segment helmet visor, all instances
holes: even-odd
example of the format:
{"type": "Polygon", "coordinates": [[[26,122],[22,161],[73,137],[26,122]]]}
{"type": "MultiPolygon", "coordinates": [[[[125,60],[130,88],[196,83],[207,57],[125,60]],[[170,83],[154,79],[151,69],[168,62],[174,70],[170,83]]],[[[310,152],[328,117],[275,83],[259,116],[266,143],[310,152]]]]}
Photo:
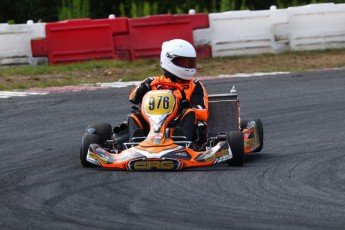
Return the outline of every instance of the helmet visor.
{"type": "Polygon", "coordinates": [[[187,68],[196,68],[196,58],[192,57],[186,57],[174,56],[172,60],[171,61],[171,62],[180,67],[187,68]]]}

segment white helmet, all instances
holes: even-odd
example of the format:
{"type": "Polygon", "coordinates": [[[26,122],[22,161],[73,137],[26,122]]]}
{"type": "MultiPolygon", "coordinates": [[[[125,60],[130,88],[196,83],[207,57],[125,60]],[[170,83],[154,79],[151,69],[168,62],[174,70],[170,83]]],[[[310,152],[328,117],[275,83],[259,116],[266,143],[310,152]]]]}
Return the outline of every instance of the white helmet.
{"type": "Polygon", "coordinates": [[[180,39],[175,39],[163,43],[161,52],[160,61],[161,67],[175,76],[184,80],[190,80],[195,75],[196,71],[196,52],[193,46],[188,42],[184,40],[180,39]]]}

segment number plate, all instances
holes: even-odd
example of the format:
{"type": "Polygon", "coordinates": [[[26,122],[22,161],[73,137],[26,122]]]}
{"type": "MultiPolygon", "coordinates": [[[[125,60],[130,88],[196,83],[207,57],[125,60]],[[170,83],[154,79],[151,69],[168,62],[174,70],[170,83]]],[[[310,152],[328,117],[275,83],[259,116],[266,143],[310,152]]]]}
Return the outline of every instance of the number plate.
{"type": "Polygon", "coordinates": [[[175,99],[170,90],[155,90],[155,91],[151,91],[146,94],[143,100],[143,106],[144,112],[148,115],[158,115],[169,114],[173,111],[175,103],[175,99]]]}

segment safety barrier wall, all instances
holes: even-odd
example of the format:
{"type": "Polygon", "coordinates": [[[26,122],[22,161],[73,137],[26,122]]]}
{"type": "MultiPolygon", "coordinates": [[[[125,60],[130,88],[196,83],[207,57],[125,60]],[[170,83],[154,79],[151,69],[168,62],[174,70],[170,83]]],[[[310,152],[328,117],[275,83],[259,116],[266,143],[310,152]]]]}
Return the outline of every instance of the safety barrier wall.
{"type": "Polygon", "coordinates": [[[199,57],[211,57],[266,53],[275,53],[288,50],[303,50],[333,48],[345,48],[345,4],[324,3],[326,4],[315,4],[299,7],[292,7],[279,10],[272,6],[270,10],[256,11],[238,11],[210,14],[200,14],[162,15],[131,19],[127,18],[114,18],[93,20],[89,19],[82,19],[51,23],[45,23],[17,25],[0,24],[0,65],[9,64],[34,64],[37,57],[48,58],[50,64],[79,61],[91,59],[121,59],[132,60],[144,58],[155,58],[159,56],[162,41],[178,38],[184,39],[195,45],[199,57]]]}
{"type": "Polygon", "coordinates": [[[32,51],[34,57],[38,57],[47,56],[50,64],[62,63],[80,61],[92,59],[118,59],[118,56],[116,55],[113,43],[113,36],[128,33],[127,18],[119,18],[115,19],[101,19],[97,20],[85,19],[65,21],[53,23],[46,23],[46,38],[42,40],[32,40],[32,51]]]}
{"type": "Polygon", "coordinates": [[[299,7],[291,7],[286,9],[278,10],[272,6],[272,10],[256,11],[238,11],[219,13],[209,15],[210,24],[210,28],[206,29],[196,30],[194,33],[195,44],[211,44],[213,57],[265,53],[275,53],[290,50],[302,50],[334,48],[345,48],[345,4],[324,3],[326,4],[315,4],[299,7]]]}
{"type": "MultiPolygon", "coordinates": [[[[34,57],[49,56],[49,64],[78,61],[92,59],[120,59],[133,60],[143,58],[155,58],[159,56],[161,46],[162,42],[168,40],[176,38],[181,38],[193,43],[193,37],[192,30],[199,28],[203,28],[208,27],[208,14],[192,14],[190,15],[162,15],[131,19],[125,18],[116,18],[93,20],[87,19],[73,20],[54,23],[48,23],[46,26],[46,39],[32,41],[32,48],[34,57]]],[[[203,56],[211,57],[211,49],[208,47],[198,47],[198,52],[203,56]]]]}
{"type": "MultiPolygon", "coordinates": [[[[186,40],[193,44],[194,43],[192,31],[199,28],[205,28],[209,27],[208,14],[193,14],[191,15],[161,15],[130,19],[128,21],[128,34],[119,36],[114,36],[115,53],[121,54],[121,58],[131,60],[146,58],[155,58],[159,57],[162,43],[165,41],[178,38],[186,40]]],[[[199,55],[197,56],[210,57],[211,55],[211,49],[208,47],[198,47],[197,51],[199,55]]]]}
{"type": "Polygon", "coordinates": [[[325,4],[308,5],[301,7],[293,7],[287,9],[289,21],[288,30],[290,33],[289,38],[291,50],[312,50],[317,49],[340,48],[345,48],[345,4],[338,4],[329,3],[325,4]]]}
{"type": "Polygon", "coordinates": [[[30,43],[32,39],[45,38],[45,23],[41,23],[33,24],[29,21],[28,24],[11,25],[7,24],[0,24],[0,65],[7,65],[30,64],[36,64],[39,60],[32,57],[31,45],[30,43]]]}
{"type": "Polygon", "coordinates": [[[209,14],[210,26],[209,30],[210,36],[210,41],[212,48],[212,56],[227,56],[251,54],[263,53],[267,53],[281,50],[279,44],[275,44],[274,37],[272,30],[272,25],[276,24],[287,23],[286,11],[281,10],[277,10],[273,11],[237,11],[213,14],[209,14]]]}

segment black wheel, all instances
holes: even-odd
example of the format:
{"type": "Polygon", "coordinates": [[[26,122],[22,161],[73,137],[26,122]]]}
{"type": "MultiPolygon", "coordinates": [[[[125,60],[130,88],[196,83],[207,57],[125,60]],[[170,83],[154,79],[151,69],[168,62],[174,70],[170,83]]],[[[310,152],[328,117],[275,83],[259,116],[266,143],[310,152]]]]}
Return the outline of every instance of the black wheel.
{"type": "Polygon", "coordinates": [[[258,130],[260,144],[259,148],[258,148],[252,152],[259,152],[263,149],[264,143],[264,137],[263,124],[261,120],[262,119],[241,119],[241,130],[245,128],[246,128],[248,122],[253,121],[255,122],[258,130]]]}
{"type": "Polygon", "coordinates": [[[227,140],[233,155],[233,158],[228,161],[229,166],[243,166],[244,158],[244,142],[243,135],[241,131],[229,131],[227,135],[227,140]]]}
{"type": "Polygon", "coordinates": [[[95,124],[89,125],[86,129],[86,134],[94,134],[98,135],[98,136],[100,140],[101,145],[103,146],[106,141],[111,139],[112,131],[112,127],[110,124],[106,123],[101,123],[99,124],[95,124]]]}
{"type": "Polygon", "coordinates": [[[241,130],[242,130],[247,127],[248,122],[253,121],[258,122],[256,121],[260,119],[248,118],[241,118],[241,120],[240,124],[241,130]]]}
{"type": "Polygon", "coordinates": [[[80,155],[80,161],[83,167],[94,167],[94,165],[90,163],[86,160],[87,155],[90,144],[99,144],[99,146],[101,142],[99,136],[95,134],[86,134],[85,136],[84,134],[81,140],[80,155]]]}

